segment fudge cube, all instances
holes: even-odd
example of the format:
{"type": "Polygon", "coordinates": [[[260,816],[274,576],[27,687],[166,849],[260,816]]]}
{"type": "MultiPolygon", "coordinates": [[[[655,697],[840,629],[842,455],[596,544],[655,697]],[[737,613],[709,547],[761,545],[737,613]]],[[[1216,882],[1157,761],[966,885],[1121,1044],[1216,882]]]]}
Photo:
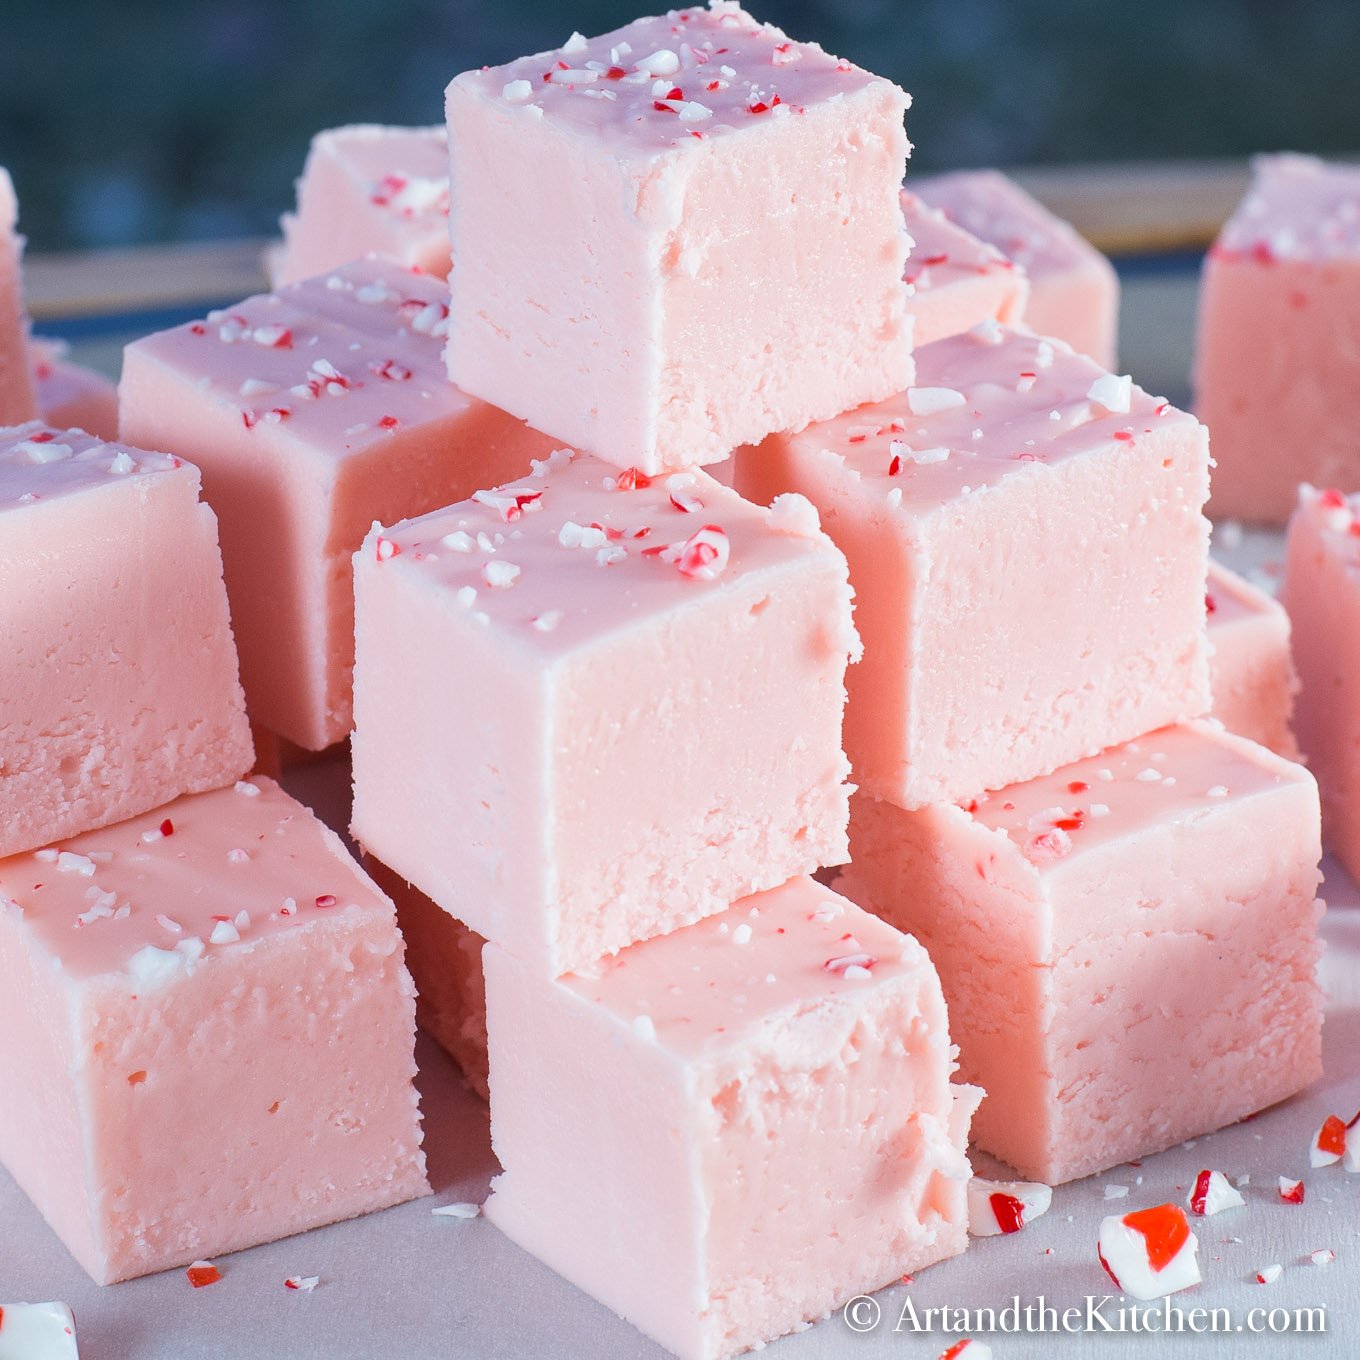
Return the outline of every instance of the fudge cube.
{"type": "Polygon", "coordinates": [[[907,309],[914,318],[914,344],[918,347],[967,330],[989,319],[1012,325],[1021,319],[1030,293],[1026,273],[994,247],[956,225],[939,209],[932,208],[916,195],[904,190],[901,195],[902,211],[912,243],[905,274],[910,296],[907,309]]]}
{"type": "Polygon", "coordinates": [[[344,738],[350,731],[354,633],[351,558],[373,520],[392,521],[462,499],[478,488],[518,475],[554,446],[544,436],[448,384],[440,351],[448,319],[443,282],[374,258],[243,302],[231,310],[136,341],[126,351],[120,391],[122,437],[190,458],[203,469],[205,494],[220,516],[224,565],[251,718],[301,747],[318,751],[344,738]]]}
{"type": "Polygon", "coordinates": [[[1007,177],[993,170],[959,172],[912,181],[913,190],[924,200],[981,240],[991,243],[1027,272],[1031,289],[1023,320],[1036,333],[1061,339],[1108,369],[1117,364],[1119,283],[1111,263],[1064,220],[1056,216],[1007,177]]]}
{"type": "Polygon", "coordinates": [[[105,440],[116,440],[118,433],[118,401],[116,383],[93,370],[70,362],[64,357],[66,347],[60,342],[35,339],[30,344],[30,360],[41,418],[47,425],[60,429],[80,429],[105,440]]]}
{"type": "Polygon", "coordinates": [[[1216,464],[1212,505],[1215,516],[1282,525],[1289,517],[1300,481],[1351,488],[1360,485],[1360,167],[1328,164],[1311,157],[1284,155],[1257,158],[1252,187],[1206,257],[1203,270],[1195,372],[1196,410],[1213,431],[1216,464]]]}
{"type": "Polygon", "coordinates": [[[0,707],[0,857],[136,815],[186,793],[230,784],[249,769],[254,758],[238,675],[213,512],[199,501],[199,470],[177,458],[102,442],[80,431],[58,431],[34,422],[0,432],[0,707]]]}
{"type": "Polygon", "coordinates": [[[508,1236],[682,1358],[715,1360],[801,1327],[849,1300],[965,1250],[968,1128],[980,1092],[950,1083],[954,1062],[938,978],[921,946],[808,878],[797,878],[703,921],[633,947],[595,969],[553,980],[492,944],[485,950],[494,1147],[503,1168],[484,1211],[508,1236]]]}
{"type": "Polygon", "coordinates": [[[270,781],[261,778],[178,801],[129,821],[0,863],[0,1028],[7,1040],[0,1048],[0,1160],[97,1284],[123,1280],[264,1242],[427,1194],[414,1075],[414,1001],[391,902],[361,873],[336,836],[270,781]]]}
{"type": "Polygon", "coordinates": [[[1203,598],[1209,528],[1201,513],[1209,478],[1206,434],[1196,422],[1056,342],[986,323],[967,333],[918,350],[918,385],[889,401],[853,411],[794,435],[775,436],[737,458],[735,486],[756,501],[790,490],[803,493],[820,509],[824,527],[848,557],[865,657],[850,675],[844,739],[858,786],[907,808],[947,801],[1035,776],[1166,723],[1203,714],[1209,703],[1203,598]]]}
{"type": "Polygon", "coordinates": [[[356,559],[357,640],[353,835],[370,852],[478,933],[555,976],[639,940],[724,909],[735,899],[844,857],[848,796],[841,732],[846,661],[857,648],[845,562],[800,497],[765,511],[698,471],[654,479],[563,449],[518,482],[387,530],[375,527],[356,559]]]}
{"type": "Polygon", "coordinates": [[[282,217],[283,245],[270,259],[271,285],[276,288],[321,274],[375,252],[442,278],[450,272],[448,141],[444,127],[404,127],[352,125],[319,132],[312,140],[297,192],[296,212],[282,217]]]}
{"type": "Polygon", "coordinates": [[[0,166],[0,426],[22,423],[38,415],[38,406],[27,354],[27,320],[23,305],[21,269],[22,241],[16,234],[17,205],[9,174],[0,166]]]}
{"type": "Polygon", "coordinates": [[[485,989],[481,954],[486,941],[372,856],[364,857],[364,868],[395,904],[399,926],[406,945],[406,962],[415,983],[417,994],[417,1021],[456,1062],[470,1086],[484,1100],[489,1099],[485,989]]]}
{"type": "Polygon", "coordinates": [[[940,972],[963,1075],[989,1091],[973,1130],[974,1142],[1030,1178],[1055,1183],[1082,1177],[1238,1120],[1304,1088],[1320,1074],[1321,993],[1317,983],[1319,818],[1316,786],[1306,770],[1207,722],[1166,728],[1047,776],[972,800],[909,812],[860,795],[853,802],[850,864],[836,888],[920,940],[940,972]]]}
{"type": "Polygon", "coordinates": [[[1282,600],[1291,623],[1293,656],[1301,686],[1295,714],[1295,733],[1303,754],[1320,785],[1324,833],[1329,851],[1360,881],[1360,526],[1360,498],[1305,486],[1299,489],[1298,506],[1289,526],[1282,600]]]}
{"type": "Polygon", "coordinates": [[[446,93],[451,157],[453,273],[449,373],[458,385],[611,462],[652,472],[720,461],[738,445],[890,395],[911,380],[911,331],[902,276],[908,242],[897,197],[909,147],[901,121],[909,99],[897,86],[753,19],[736,4],[721,0],[710,8],[672,11],[588,40],[575,34],[561,49],[457,76],[446,93]]]}
{"type": "Polygon", "coordinates": [[[1298,751],[1289,725],[1299,684],[1291,655],[1289,616],[1280,603],[1219,563],[1210,561],[1206,593],[1212,714],[1233,732],[1266,746],[1288,759],[1298,759],[1298,751]]]}

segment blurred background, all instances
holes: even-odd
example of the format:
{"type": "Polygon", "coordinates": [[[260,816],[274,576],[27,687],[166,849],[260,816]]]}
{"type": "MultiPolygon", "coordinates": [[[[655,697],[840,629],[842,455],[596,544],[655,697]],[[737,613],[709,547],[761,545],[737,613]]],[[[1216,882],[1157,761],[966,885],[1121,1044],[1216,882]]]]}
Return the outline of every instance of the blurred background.
{"type": "MultiPolygon", "coordinates": [[[[435,123],[442,119],[442,88],[456,71],[557,45],[575,28],[598,33],[658,7],[645,0],[498,0],[163,0],[0,0],[0,162],[13,173],[31,251],[269,235],[287,206],[313,130],[345,122],[435,123]]],[[[1268,148],[1340,153],[1360,151],[1360,0],[924,0],[749,0],[754,13],[901,82],[916,98],[908,123],[919,171],[985,164],[1016,166],[1233,157],[1268,148]]]]}

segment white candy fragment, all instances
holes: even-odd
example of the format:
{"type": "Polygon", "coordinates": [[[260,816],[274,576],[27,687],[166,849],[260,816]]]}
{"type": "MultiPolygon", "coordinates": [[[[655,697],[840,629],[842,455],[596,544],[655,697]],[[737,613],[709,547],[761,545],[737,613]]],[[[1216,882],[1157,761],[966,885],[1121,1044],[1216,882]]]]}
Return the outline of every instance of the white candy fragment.
{"type": "Polygon", "coordinates": [[[1132,378],[1128,375],[1118,376],[1111,374],[1103,374],[1092,383],[1087,394],[1088,399],[1111,414],[1127,414],[1131,408],[1132,378]]]}
{"type": "Polygon", "coordinates": [[[60,1301],[35,1304],[16,1303],[0,1305],[0,1356],[5,1360],[79,1360],[74,1318],[69,1307],[60,1301]]]}
{"type": "Polygon", "coordinates": [[[477,1218],[481,1212],[481,1205],[469,1202],[456,1202],[447,1205],[435,1207],[431,1210],[432,1216],[453,1218],[460,1220],[471,1220],[477,1218]]]}
{"type": "Polygon", "coordinates": [[[1101,1262],[1122,1292],[1138,1300],[1147,1301],[1163,1297],[1200,1283],[1202,1278],[1197,1259],[1198,1239],[1188,1226],[1184,1211],[1170,1204],[1153,1209],[1106,1217],[1101,1223],[1098,1240],[1098,1251],[1101,1262]],[[1166,1243],[1180,1239],[1172,1254],[1166,1253],[1166,1243]]]}
{"type": "Polygon", "coordinates": [[[963,393],[953,389],[944,387],[910,387],[906,393],[907,405],[912,414],[919,416],[926,416],[962,406],[966,403],[963,393]]]}
{"type": "Polygon", "coordinates": [[[1014,1233],[1050,1210],[1052,1200],[1052,1187],[1042,1183],[993,1181],[975,1176],[968,1185],[968,1233],[978,1237],[1014,1233]]]}

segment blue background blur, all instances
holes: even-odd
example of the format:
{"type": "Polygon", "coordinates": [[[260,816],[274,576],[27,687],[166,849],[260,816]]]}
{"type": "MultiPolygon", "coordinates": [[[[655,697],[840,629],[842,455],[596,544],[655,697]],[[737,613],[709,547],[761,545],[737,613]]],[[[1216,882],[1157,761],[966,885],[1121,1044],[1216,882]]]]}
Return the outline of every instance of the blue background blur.
{"type": "MultiPolygon", "coordinates": [[[[435,122],[442,118],[442,87],[457,70],[557,45],[575,28],[598,33],[652,9],[647,0],[505,0],[486,6],[465,0],[225,0],[0,0],[0,159],[17,181],[24,228],[34,250],[273,233],[314,129],[350,121],[435,122]]],[[[919,168],[1245,155],[1258,149],[1360,151],[1360,0],[777,0],[749,0],[756,14],[898,80],[916,97],[908,125],[919,168]]]]}

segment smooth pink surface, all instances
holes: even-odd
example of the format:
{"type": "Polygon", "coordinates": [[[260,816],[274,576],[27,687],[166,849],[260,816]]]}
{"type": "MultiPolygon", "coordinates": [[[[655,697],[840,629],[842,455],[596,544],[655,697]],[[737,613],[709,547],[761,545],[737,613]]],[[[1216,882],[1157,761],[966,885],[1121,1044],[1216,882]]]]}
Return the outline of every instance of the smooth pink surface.
{"type": "Polygon", "coordinates": [[[0,166],[0,426],[23,423],[39,413],[27,356],[27,320],[23,305],[21,268],[22,240],[15,234],[17,206],[9,174],[0,166]]]}
{"type": "Polygon", "coordinates": [[[914,344],[919,347],[961,332],[989,319],[1011,325],[1021,320],[1029,294],[1028,275],[993,246],[978,239],[905,189],[900,196],[904,218],[913,243],[906,265],[905,280],[910,291],[909,312],[915,317],[914,344]]]}
{"type": "Polygon", "coordinates": [[[845,564],[804,502],[766,512],[696,470],[635,486],[595,458],[562,452],[510,487],[371,535],[356,559],[357,631],[353,833],[363,846],[466,924],[553,975],[725,908],[737,897],[843,858],[848,794],[841,731],[846,660],[857,651],[845,564]],[[727,556],[704,565],[704,541],[712,538],[727,556]]]}
{"type": "Polygon", "coordinates": [[[1302,481],[1351,489],[1360,485],[1360,169],[1293,155],[1258,157],[1253,185],[1206,258],[1202,282],[1196,372],[1196,409],[1213,432],[1215,460],[1212,509],[1216,516],[1283,524],[1294,508],[1296,487],[1302,481]]]}
{"type": "Polygon", "coordinates": [[[481,956],[485,941],[376,859],[366,856],[363,867],[394,902],[406,949],[406,961],[416,985],[418,1023],[454,1058],[470,1085],[484,1099],[489,1099],[485,990],[481,956]]]}
{"type": "Polygon", "coordinates": [[[106,440],[116,440],[118,432],[118,403],[116,383],[93,370],[68,362],[62,357],[65,347],[57,342],[34,339],[30,345],[30,358],[41,418],[47,425],[60,429],[79,429],[106,440]]]}
{"type": "Polygon", "coordinates": [[[229,622],[214,515],[199,499],[199,471],[175,458],[102,442],[79,431],[52,430],[35,422],[0,433],[0,764],[0,855],[11,854],[140,813],[179,795],[229,784],[251,767],[252,753],[229,622]]]}
{"type": "Polygon", "coordinates": [[[272,287],[304,280],[376,252],[443,278],[449,273],[449,199],[447,138],[444,127],[401,127],[353,125],[323,131],[314,136],[297,190],[297,210],[281,219],[285,243],[271,258],[272,287]]]}
{"type": "Polygon", "coordinates": [[[845,744],[860,788],[908,807],[962,797],[1036,775],[1162,724],[1204,713],[1209,703],[1203,596],[1209,528],[1201,513],[1208,481],[1206,433],[1191,417],[1111,376],[1061,344],[991,324],[918,350],[918,385],[900,396],[740,453],[734,484],[754,500],[795,489],[819,506],[825,529],[848,557],[865,657],[850,675],[845,744]]]}
{"type": "Polygon", "coordinates": [[[414,1077],[414,1003],[392,905],[358,869],[335,835],[267,779],[177,801],[127,822],[0,863],[0,1025],[7,1039],[0,1047],[0,1159],[96,1283],[108,1283],[210,1257],[382,1207],[427,1193],[414,1077]]]}
{"type": "Polygon", "coordinates": [[[1218,562],[1209,562],[1206,602],[1213,715],[1230,730],[1266,746],[1290,760],[1299,758],[1290,723],[1299,684],[1291,657],[1289,619],[1282,605],[1218,562]]]}
{"type": "Polygon", "coordinates": [[[950,1083],[954,1063],[938,980],[921,946],[807,878],[797,878],[703,921],[629,949],[592,971],[552,981],[493,945],[486,952],[493,1144],[505,1171],[494,1183],[486,1215],[509,1236],[681,1357],[706,1360],[757,1345],[965,1248],[968,1122],[979,1093],[950,1083]]]}
{"type": "Polygon", "coordinates": [[[318,750],[344,738],[350,730],[354,624],[351,556],[374,520],[389,522],[461,499],[476,489],[517,475],[553,447],[546,437],[447,383],[440,348],[447,327],[446,288],[440,280],[371,258],[134,343],[126,351],[120,394],[123,437],[190,457],[203,468],[205,494],[221,519],[224,564],[251,718],[302,747],[318,750]]]}
{"type": "Polygon", "coordinates": [[[901,120],[909,98],[893,84],[753,20],[733,3],[679,10],[588,40],[576,35],[561,49],[456,77],[447,93],[452,169],[453,317],[448,370],[456,382],[573,445],[646,472],[720,461],[736,446],[889,394],[911,380],[911,331],[902,274],[908,244],[897,199],[908,148],[901,120]]]}
{"type": "Polygon", "coordinates": [[[990,1092],[974,1126],[974,1142],[1031,1178],[1055,1183],[1085,1176],[1240,1119],[1304,1088],[1320,1074],[1321,991],[1317,984],[1319,819],[1316,786],[1306,770],[1207,723],[1169,728],[962,807],[947,803],[909,813],[860,795],[853,801],[850,866],[836,882],[842,892],[920,938],[940,971],[963,1075],[990,1092]]]}
{"type": "Polygon", "coordinates": [[[1301,684],[1295,714],[1295,736],[1320,786],[1325,837],[1328,848],[1354,876],[1360,877],[1360,684],[1360,532],[1355,529],[1360,503],[1332,491],[1320,492],[1304,486],[1289,527],[1285,575],[1280,595],[1291,622],[1293,657],[1301,684]]]}
{"type": "Polygon", "coordinates": [[[1010,179],[995,171],[969,171],[910,181],[911,189],[975,236],[994,245],[1028,273],[1031,289],[1023,320],[1036,333],[1061,339],[1111,370],[1117,363],[1119,284],[1111,263],[1062,219],[1057,217],[1010,179]]]}

